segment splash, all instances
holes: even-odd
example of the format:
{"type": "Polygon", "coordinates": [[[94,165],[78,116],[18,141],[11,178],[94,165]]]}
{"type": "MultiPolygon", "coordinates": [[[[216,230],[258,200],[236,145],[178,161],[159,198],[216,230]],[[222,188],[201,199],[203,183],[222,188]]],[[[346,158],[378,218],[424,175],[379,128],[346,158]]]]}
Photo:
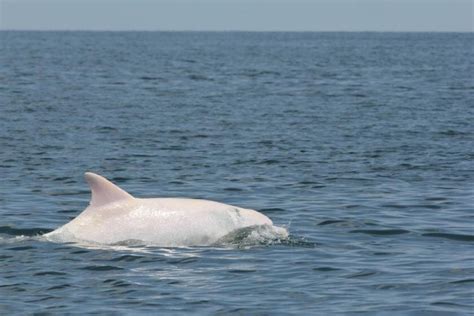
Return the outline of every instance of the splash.
{"type": "Polygon", "coordinates": [[[285,243],[289,238],[289,234],[286,228],[269,225],[260,225],[258,226],[251,226],[236,230],[228,234],[217,241],[215,245],[218,246],[228,246],[242,248],[246,248],[254,246],[262,246],[285,243]]]}

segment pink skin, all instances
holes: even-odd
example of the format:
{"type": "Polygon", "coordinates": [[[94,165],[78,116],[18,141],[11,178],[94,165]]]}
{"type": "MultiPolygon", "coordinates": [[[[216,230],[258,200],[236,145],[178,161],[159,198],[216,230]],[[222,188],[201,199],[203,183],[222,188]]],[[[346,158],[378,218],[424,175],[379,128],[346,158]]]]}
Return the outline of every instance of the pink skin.
{"type": "MultiPolygon", "coordinates": [[[[86,173],[85,177],[91,188],[92,194],[90,205],[75,219],[45,236],[58,241],[82,241],[103,244],[112,244],[129,240],[139,240],[149,245],[168,246],[183,246],[210,245],[215,243],[221,238],[235,230],[249,226],[266,225],[273,227],[272,221],[264,215],[256,211],[212,201],[181,198],[152,198],[146,199],[136,198],[104,178],[94,173],[86,173]]],[[[286,229],[275,227],[283,234],[287,234],[286,229]]]]}

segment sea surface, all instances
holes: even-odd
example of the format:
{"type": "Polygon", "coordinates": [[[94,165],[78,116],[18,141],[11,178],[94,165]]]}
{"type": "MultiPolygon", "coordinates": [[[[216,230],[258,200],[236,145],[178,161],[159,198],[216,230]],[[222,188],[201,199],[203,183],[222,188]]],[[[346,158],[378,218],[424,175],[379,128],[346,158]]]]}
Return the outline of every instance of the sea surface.
{"type": "Polygon", "coordinates": [[[0,314],[106,314],[289,315],[360,314],[464,315],[474,313],[474,39],[473,33],[288,33],[202,32],[24,32],[0,31],[0,314]],[[207,247],[163,248],[135,245],[85,247],[74,243],[62,244],[48,241],[40,236],[75,218],[88,204],[90,192],[82,174],[89,170],[103,175],[138,197],[188,197],[209,199],[258,210],[291,233],[286,240],[254,232],[238,234],[226,243],[207,247]]]}

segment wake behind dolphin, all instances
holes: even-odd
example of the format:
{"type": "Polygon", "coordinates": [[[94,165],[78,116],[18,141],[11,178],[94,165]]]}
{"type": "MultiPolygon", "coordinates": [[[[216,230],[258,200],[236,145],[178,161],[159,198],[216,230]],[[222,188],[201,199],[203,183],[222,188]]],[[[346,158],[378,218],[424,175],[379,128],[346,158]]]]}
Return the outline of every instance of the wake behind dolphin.
{"type": "Polygon", "coordinates": [[[215,244],[226,236],[240,229],[254,226],[268,228],[279,238],[288,238],[288,232],[283,228],[275,226],[269,218],[255,210],[247,209],[212,201],[196,199],[180,198],[136,198],[103,177],[93,173],[87,172],[85,177],[91,189],[91,198],[89,206],[75,219],[44,236],[55,241],[71,242],[79,241],[103,244],[115,244],[130,241],[139,241],[146,244],[166,247],[187,246],[202,246],[215,244]]]}

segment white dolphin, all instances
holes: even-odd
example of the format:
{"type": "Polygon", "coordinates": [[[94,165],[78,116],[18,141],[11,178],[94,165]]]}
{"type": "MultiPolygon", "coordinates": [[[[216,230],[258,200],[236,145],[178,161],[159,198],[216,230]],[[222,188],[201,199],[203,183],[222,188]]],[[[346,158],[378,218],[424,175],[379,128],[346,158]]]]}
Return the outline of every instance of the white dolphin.
{"type": "Polygon", "coordinates": [[[68,223],[45,235],[48,238],[61,241],[79,241],[106,244],[113,244],[129,241],[139,241],[149,245],[166,246],[164,247],[210,245],[232,232],[245,227],[264,225],[271,227],[280,237],[287,237],[288,233],[284,228],[274,227],[270,219],[257,211],[206,200],[182,198],[136,198],[112,183],[103,177],[93,173],[87,172],[85,177],[91,189],[91,198],[89,206],[78,216],[68,223]]]}

